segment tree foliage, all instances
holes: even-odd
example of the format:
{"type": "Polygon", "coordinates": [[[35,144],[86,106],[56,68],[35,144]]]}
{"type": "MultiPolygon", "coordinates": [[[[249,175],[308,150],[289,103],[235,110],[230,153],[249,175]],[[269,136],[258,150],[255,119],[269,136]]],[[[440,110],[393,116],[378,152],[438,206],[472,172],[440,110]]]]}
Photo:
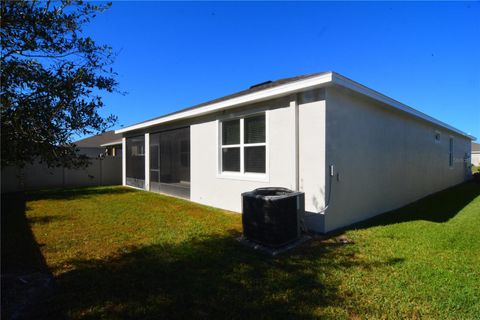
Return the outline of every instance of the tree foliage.
{"type": "Polygon", "coordinates": [[[104,117],[98,112],[104,105],[100,93],[117,91],[116,73],[110,68],[115,56],[110,46],[99,45],[90,37],[83,35],[82,27],[98,14],[108,8],[112,4],[103,4],[99,5],[77,1],[65,0],[53,2],[35,1],[9,1],[1,0],[1,160],[2,166],[9,165],[22,166],[35,160],[39,160],[53,166],[79,167],[87,164],[85,157],[79,156],[71,139],[74,134],[90,134],[104,131],[115,123],[116,117],[112,115],[104,117]]]}

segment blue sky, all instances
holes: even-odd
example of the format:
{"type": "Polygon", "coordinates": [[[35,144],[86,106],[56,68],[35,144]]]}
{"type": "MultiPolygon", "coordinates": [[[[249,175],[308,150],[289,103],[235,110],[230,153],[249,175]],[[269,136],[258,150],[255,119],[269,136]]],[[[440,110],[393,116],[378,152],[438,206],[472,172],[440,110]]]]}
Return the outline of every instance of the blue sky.
{"type": "Polygon", "coordinates": [[[107,106],[101,113],[115,113],[119,118],[117,128],[138,122],[247,88],[252,84],[280,78],[322,71],[335,71],[475,136],[480,139],[480,2],[365,3],[325,2],[290,3],[286,2],[194,2],[114,2],[111,8],[94,19],[83,31],[98,42],[111,45],[119,53],[114,68],[119,74],[120,90],[127,91],[128,95],[110,94],[103,95],[107,106]]]}

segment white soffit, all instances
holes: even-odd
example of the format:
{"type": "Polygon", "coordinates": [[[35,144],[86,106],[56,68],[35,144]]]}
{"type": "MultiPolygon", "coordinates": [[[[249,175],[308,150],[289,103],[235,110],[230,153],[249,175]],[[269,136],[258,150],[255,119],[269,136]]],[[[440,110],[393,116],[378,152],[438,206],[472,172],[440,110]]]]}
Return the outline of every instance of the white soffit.
{"type": "Polygon", "coordinates": [[[122,140],[117,140],[119,141],[115,141],[99,145],[102,147],[117,145],[121,145],[122,144],[122,140]]]}
{"type": "Polygon", "coordinates": [[[263,101],[302,91],[334,84],[354,91],[383,103],[421,119],[462,135],[472,140],[477,140],[474,136],[470,135],[447,124],[410,107],[356,82],[341,75],[334,72],[331,72],[286,84],[233,98],[215,103],[154,119],[123,128],[115,131],[116,134],[137,130],[177,120],[191,118],[231,108],[263,101]]]}
{"type": "Polygon", "coordinates": [[[120,129],[115,131],[115,133],[122,133],[168,122],[180,119],[190,118],[230,108],[267,100],[304,90],[314,88],[331,82],[332,78],[332,73],[328,73],[322,75],[271,88],[237,97],[231,99],[181,112],[167,116],[155,119],[134,125],[120,129]]]}

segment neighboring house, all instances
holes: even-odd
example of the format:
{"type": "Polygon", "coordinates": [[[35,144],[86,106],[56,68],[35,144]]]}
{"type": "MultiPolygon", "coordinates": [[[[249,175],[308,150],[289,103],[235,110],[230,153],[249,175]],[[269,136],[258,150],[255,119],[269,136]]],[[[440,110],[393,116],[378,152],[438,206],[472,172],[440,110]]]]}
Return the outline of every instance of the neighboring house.
{"type": "Polygon", "coordinates": [[[472,142],[471,147],[471,163],[476,166],[480,166],[480,144],[472,142]]]}
{"type": "Polygon", "coordinates": [[[117,134],[112,130],[80,140],[74,142],[80,150],[79,152],[93,158],[100,156],[122,156],[121,148],[122,150],[122,136],[119,134],[117,134]]]}
{"type": "Polygon", "coordinates": [[[467,160],[470,156],[470,142],[476,138],[334,72],[326,72],[266,82],[253,86],[246,90],[170,114],[123,128],[115,132],[123,135],[123,184],[143,189],[181,196],[196,202],[237,212],[241,211],[241,193],[258,187],[279,186],[305,192],[306,222],[310,230],[328,232],[402,206],[430,194],[469,179],[471,174],[467,160]]]}

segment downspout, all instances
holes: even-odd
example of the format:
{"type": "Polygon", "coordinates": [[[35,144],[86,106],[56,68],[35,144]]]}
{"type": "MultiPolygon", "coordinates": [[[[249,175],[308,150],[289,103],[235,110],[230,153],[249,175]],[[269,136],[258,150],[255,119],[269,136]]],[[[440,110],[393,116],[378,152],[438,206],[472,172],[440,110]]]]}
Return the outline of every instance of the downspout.
{"type": "MultiPolygon", "coordinates": [[[[295,94],[290,96],[290,106],[292,110],[294,121],[294,171],[294,191],[300,191],[300,185],[299,158],[300,154],[299,149],[299,113],[298,96],[299,95],[295,94]]],[[[319,214],[324,213],[328,208],[330,203],[332,187],[332,182],[334,175],[334,166],[329,164],[329,182],[328,195],[326,200],[325,207],[321,211],[317,212],[319,214]]]]}
{"type": "MultiPolygon", "coordinates": [[[[293,119],[294,151],[294,181],[293,183],[294,191],[300,191],[299,180],[300,182],[299,173],[299,122],[298,97],[297,93],[290,96],[290,108],[292,113],[293,119]]],[[[305,218],[304,214],[299,217],[300,229],[305,233],[309,233],[305,223],[305,218]]],[[[300,208],[299,199],[297,196],[297,210],[300,208]]]]}
{"type": "Polygon", "coordinates": [[[332,182],[334,175],[334,167],[333,165],[329,165],[329,182],[328,195],[326,200],[325,207],[320,211],[316,214],[320,214],[325,213],[328,208],[330,204],[331,195],[332,191],[332,182]]]}
{"type": "MultiPolygon", "coordinates": [[[[327,210],[330,204],[332,189],[332,184],[334,176],[334,166],[335,165],[332,164],[328,165],[328,177],[329,181],[328,194],[326,197],[325,201],[325,205],[323,209],[322,210],[317,213],[321,214],[325,213],[326,215],[326,210],[327,210]]],[[[325,161],[327,164],[327,148],[328,150],[327,143],[328,143],[327,136],[328,131],[327,120],[327,109],[328,91],[326,88],[324,97],[325,103],[325,149],[324,147],[325,153],[325,161]]]]}
{"type": "Polygon", "coordinates": [[[122,137],[122,185],[125,186],[126,186],[126,138],[124,137],[122,137]]]}
{"type": "Polygon", "coordinates": [[[294,191],[300,191],[299,164],[299,113],[297,95],[295,94],[291,96],[290,106],[293,108],[294,128],[294,183],[294,191]]]}
{"type": "MultiPolygon", "coordinates": [[[[318,214],[326,214],[326,210],[327,210],[330,204],[332,189],[332,184],[334,177],[334,165],[329,163],[328,168],[328,176],[329,182],[328,191],[328,195],[326,195],[325,203],[324,208],[317,213],[318,214]]],[[[326,88],[324,97],[325,101],[325,154],[325,161],[327,164],[327,142],[328,144],[327,137],[327,133],[328,129],[327,122],[327,102],[328,96],[327,98],[328,92],[326,88]]]]}
{"type": "Polygon", "coordinates": [[[145,177],[144,188],[146,191],[150,191],[150,135],[147,131],[144,136],[144,142],[145,144],[144,148],[144,153],[145,169],[144,167],[145,173],[145,177]]]}

